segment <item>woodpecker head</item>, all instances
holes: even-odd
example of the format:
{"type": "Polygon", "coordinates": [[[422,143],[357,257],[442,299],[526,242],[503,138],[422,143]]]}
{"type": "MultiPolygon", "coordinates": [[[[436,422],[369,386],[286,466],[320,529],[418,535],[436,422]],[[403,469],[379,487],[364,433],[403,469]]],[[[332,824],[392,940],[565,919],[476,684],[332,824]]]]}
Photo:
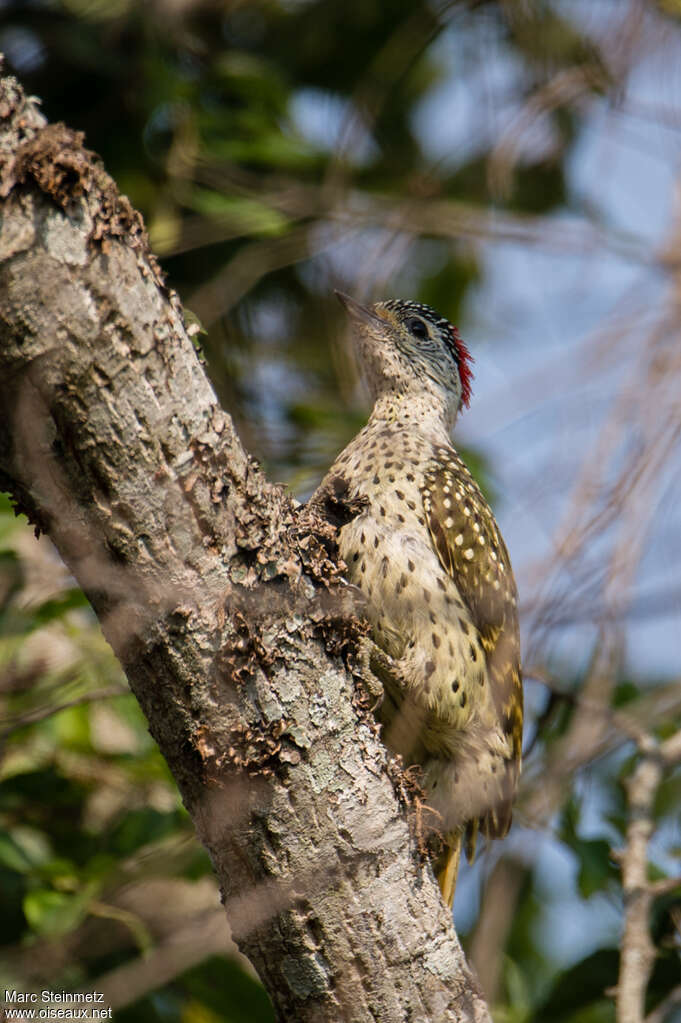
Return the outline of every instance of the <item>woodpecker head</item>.
{"type": "Polygon", "coordinates": [[[462,405],[468,407],[471,395],[472,358],[454,326],[428,306],[411,301],[392,299],[365,307],[337,290],[337,295],[355,323],[359,354],[374,400],[384,395],[393,395],[397,400],[425,393],[442,402],[453,422],[462,405]]]}

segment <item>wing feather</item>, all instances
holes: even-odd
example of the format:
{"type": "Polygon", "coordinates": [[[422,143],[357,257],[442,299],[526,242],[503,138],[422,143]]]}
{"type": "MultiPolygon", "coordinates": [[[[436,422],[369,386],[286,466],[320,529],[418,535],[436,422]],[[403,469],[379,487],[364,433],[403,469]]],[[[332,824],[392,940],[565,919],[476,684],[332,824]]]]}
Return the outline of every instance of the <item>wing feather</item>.
{"type": "Polygon", "coordinates": [[[511,808],[521,764],[523,703],[516,587],[507,549],[488,504],[468,469],[453,448],[441,446],[437,449],[431,466],[427,469],[421,492],[427,524],[433,546],[443,567],[453,579],[478,631],[485,652],[488,677],[502,732],[509,739],[510,753],[501,801],[480,821],[480,830],[490,837],[501,837],[509,830],[511,818],[511,808]]]}

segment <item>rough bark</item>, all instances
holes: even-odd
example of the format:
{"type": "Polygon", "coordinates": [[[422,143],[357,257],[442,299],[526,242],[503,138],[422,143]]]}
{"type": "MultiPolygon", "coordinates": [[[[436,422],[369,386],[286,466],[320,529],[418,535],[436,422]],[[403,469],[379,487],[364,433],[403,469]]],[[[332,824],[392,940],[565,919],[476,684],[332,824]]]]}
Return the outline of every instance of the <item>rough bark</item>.
{"type": "Polygon", "coordinates": [[[89,598],[122,665],[213,862],[234,936],[266,985],[280,1020],[480,1021],[489,1018],[427,864],[423,863],[409,831],[401,773],[389,760],[356,685],[351,655],[361,629],[351,591],[337,573],[333,527],[294,506],[282,489],[270,485],[239,443],[228,416],[221,410],[185,330],[177,298],[167,291],[137,215],[74,131],[48,123],[12,78],[4,78],[0,88],[0,417],[0,484],[40,530],[48,534],[89,598]]]}

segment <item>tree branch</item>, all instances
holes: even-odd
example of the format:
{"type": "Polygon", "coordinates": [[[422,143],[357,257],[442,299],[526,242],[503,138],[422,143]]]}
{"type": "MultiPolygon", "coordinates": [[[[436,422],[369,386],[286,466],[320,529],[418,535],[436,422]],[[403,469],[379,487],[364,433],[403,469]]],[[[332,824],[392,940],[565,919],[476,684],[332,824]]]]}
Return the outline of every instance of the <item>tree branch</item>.
{"type": "Polygon", "coordinates": [[[419,860],[393,780],[399,778],[356,691],[346,661],[361,630],[352,594],[338,573],[333,528],[309,511],[298,512],[282,489],[270,485],[242,448],[227,415],[221,411],[184,329],[179,302],[167,289],[148,247],[143,223],[77,135],[62,125],[49,125],[13,79],[5,78],[0,86],[0,337],[0,483],[39,530],[48,533],[91,602],[174,776],[203,843],[210,851],[234,937],[259,972],[281,1020],[484,1020],[489,1018],[429,869],[419,860]]]}
{"type": "MultiPolygon", "coordinates": [[[[618,1023],[643,1023],[645,1016],[645,997],[656,954],[650,931],[650,912],[654,898],[669,890],[666,882],[651,882],[648,878],[648,845],[655,829],[654,808],[655,797],[666,771],[676,766],[681,758],[681,730],[659,744],[651,736],[639,741],[640,759],[626,784],[626,791],[629,810],[625,848],[618,856],[621,863],[624,901],[624,929],[621,948],[619,976],[616,997],[618,1023]]],[[[679,878],[669,880],[672,890],[678,886],[679,878]]]]}

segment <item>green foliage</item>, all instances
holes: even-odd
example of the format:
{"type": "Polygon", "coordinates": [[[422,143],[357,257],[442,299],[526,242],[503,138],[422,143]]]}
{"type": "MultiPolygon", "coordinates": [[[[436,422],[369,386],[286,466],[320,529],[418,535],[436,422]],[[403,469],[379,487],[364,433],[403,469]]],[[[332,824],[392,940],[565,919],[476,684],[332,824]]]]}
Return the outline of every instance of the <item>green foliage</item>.
{"type": "Polygon", "coordinates": [[[593,953],[573,966],[559,977],[548,996],[538,1008],[533,1023],[597,1023],[615,1023],[614,1002],[605,993],[617,984],[619,958],[616,949],[602,949],[593,953]]]}
{"type": "Polygon", "coordinates": [[[576,858],[578,864],[577,887],[582,898],[587,899],[596,892],[607,890],[611,883],[619,882],[619,871],[612,858],[610,842],[603,839],[585,839],[579,835],[579,808],[575,798],[570,798],[563,808],[561,838],[576,858]]]}
{"type": "Polygon", "coordinates": [[[271,1005],[261,986],[232,963],[223,959],[212,958],[207,960],[199,966],[180,975],[162,996],[154,995],[121,1012],[117,1017],[124,1023],[145,1023],[149,1020],[157,1020],[170,1023],[180,1018],[189,1023],[272,1023],[273,1018],[271,1005]],[[229,992],[229,999],[225,998],[225,992],[229,992]]]}

